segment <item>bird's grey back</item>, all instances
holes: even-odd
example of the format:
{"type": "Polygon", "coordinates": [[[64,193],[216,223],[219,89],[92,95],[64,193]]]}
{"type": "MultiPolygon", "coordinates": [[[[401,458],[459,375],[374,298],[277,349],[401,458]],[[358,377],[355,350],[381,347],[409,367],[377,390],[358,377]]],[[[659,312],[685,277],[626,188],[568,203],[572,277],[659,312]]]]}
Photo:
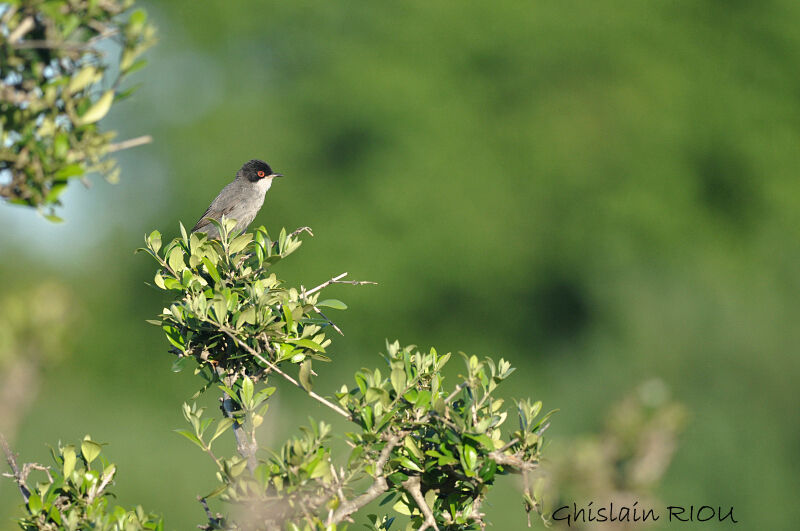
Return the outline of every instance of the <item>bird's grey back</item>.
{"type": "Polygon", "coordinates": [[[237,178],[224,187],[191,231],[206,233],[210,239],[219,238],[219,232],[216,226],[210,222],[211,219],[220,220],[223,215],[227,218],[237,220],[235,230],[242,233],[253,220],[263,204],[266,192],[271,185],[271,181],[265,181],[251,182],[246,179],[237,178]]]}

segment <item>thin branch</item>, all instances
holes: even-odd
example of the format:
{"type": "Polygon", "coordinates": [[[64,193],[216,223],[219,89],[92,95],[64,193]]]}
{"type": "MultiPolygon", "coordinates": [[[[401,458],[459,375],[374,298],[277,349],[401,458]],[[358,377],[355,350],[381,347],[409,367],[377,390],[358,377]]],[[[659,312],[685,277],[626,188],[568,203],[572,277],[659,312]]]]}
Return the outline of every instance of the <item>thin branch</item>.
{"type": "Polygon", "coordinates": [[[106,25],[95,20],[89,20],[87,24],[98,33],[87,41],[87,44],[92,44],[99,41],[115,35],[120,33],[119,28],[106,25]]]}
{"type": "Polygon", "coordinates": [[[30,492],[25,482],[25,477],[21,474],[17,464],[16,459],[7,441],[4,436],[0,433],[0,444],[5,454],[8,463],[11,469],[13,474],[12,476],[20,491],[24,501],[27,505],[30,496],[30,492]]]}
{"type": "Polygon", "coordinates": [[[481,529],[485,529],[486,524],[482,518],[486,515],[480,511],[483,501],[483,496],[479,496],[474,499],[472,507],[471,517],[478,522],[481,527],[481,529]]]}
{"type": "Polygon", "coordinates": [[[405,489],[412,497],[425,518],[423,524],[419,529],[419,531],[423,531],[432,527],[434,530],[439,531],[435,518],[431,509],[422,494],[420,485],[421,481],[419,476],[411,476],[406,480],[402,484],[405,489]]]}
{"type": "Polygon", "coordinates": [[[14,31],[9,34],[8,38],[8,42],[12,44],[21,38],[31,30],[33,29],[34,25],[34,21],[32,16],[28,16],[16,27],[14,31]]]}
{"type": "Polygon", "coordinates": [[[310,295],[328,286],[329,285],[334,283],[347,276],[349,273],[345,272],[335,277],[334,277],[310,290],[304,292],[306,296],[310,295]]]}
{"type": "Polygon", "coordinates": [[[213,527],[209,527],[200,525],[196,526],[201,529],[213,529],[220,524],[221,518],[220,514],[213,515],[208,505],[206,498],[199,496],[196,498],[203,508],[209,523],[213,527]]]}
{"type": "Polygon", "coordinates": [[[509,455],[498,451],[489,452],[489,457],[499,465],[513,467],[522,472],[535,469],[537,467],[537,463],[523,459],[517,455],[509,455]]]}
{"type": "Polygon", "coordinates": [[[375,480],[371,486],[362,494],[351,500],[343,500],[339,507],[328,520],[327,525],[330,526],[337,524],[346,519],[349,519],[350,515],[357,511],[371,502],[389,489],[383,470],[388,461],[394,448],[398,445],[408,432],[406,431],[400,431],[389,437],[375,464],[375,471],[376,475],[375,480]]]}
{"type": "Polygon", "coordinates": [[[62,41],[40,40],[26,40],[11,45],[17,49],[58,49],[71,52],[87,51],[92,49],[91,45],[87,43],[79,43],[62,41]]]}
{"type": "Polygon", "coordinates": [[[289,235],[289,237],[293,237],[297,236],[302,232],[307,232],[310,236],[314,236],[312,231],[310,227],[306,226],[302,226],[304,227],[300,227],[294,231],[289,235]]]}
{"type": "Polygon", "coordinates": [[[150,143],[154,139],[149,135],[145,135],[130,139],[117,143],[113,143],[108,145],[106,149],[106,153],[110,153],[143,145],[150,143]]]}
{"type": "Polygon", "coordinates": [[[242,346],[252,355],[267,366],[272,371],[278,374],[297,387],[306,391],[309,396],[322,403],[342,416],[352,421],[351,415],[345,410],[323,397],[312,391],[306,389],[295,379],[280,369],[273,363],[265,358],[248,344],[241,341],[228,329],[222,328],[223,331],[237,344],[242,346]]]}
{"type": "Polygon", "coordinates": [[[197,499],[199,503],[201,503],[202,506],[204,510],[209,521],[213,521],[213,515],[212,515],[206,499],[198,495],[197,499]]]}
{"type": "Polygon", "coordinates": [[[451,394],[444,400],[444,403],[447,404],[455,398],[462,389],[468,385],[467,381],[462,383],[458,384],[451,394]]]}
{"type": "Polygon", "coordinates": [[[529,505],[528,500],[535,501],[531,495],[530,490],[530,485],[528,476],[527,471],[523,470],[522,474],[524,487],[524,495],[525,503],[524,503],[526,514],[527,523],[527,527],[531,528],[531,523],[530,514],[531,510],[536,508],[529,505]]]}
{"type": "Polygon", "coordinates": [[[341,280],[349,274],[344,272],[313,288],[311,290],[303,291],[304,296],[306,297],[330,285],[335,283],[340,284],[363,285],[370,284],[377,284],[376,282],[368,281],[347,281],[341,280]]]}
{"type": "Polygon", "coordinates": [[[26,483],[31,470],[35,470],[44,472],[47,476],[50,483],[53,483],[53,478],[50,472],[50,468],[46,466],[35,463],[25,463],[22,468],[21,476],[26,483]]]}
{"type": "MultiPolygon", "coordinates": [[[[346,499],[342,487],[343,481],[340,480],[339,475],[336,471],[335,465],[330,467],[334,482],[336,486],[336,491],[340,499],[346,499]]],[[[329,514],[329,521],[333,518],[333,510],[332,508],[329,514]]],[[[344,470],[342,467],[341,474],[344,478],[344,470]]]]}
{"type": "Polygon", "coordinates": [[[341,335],[344,336],[344,335],[341,329],[321,311],[317,306],[313,306],[314,311],[327,321],[329,325],[331,325],[334,329],[336,331],[341,335]]]}
{"type": "Polygon", "coordinates": [[[103,475],[102,481],[99,485],[95,484],[94,486],[90,488],[88,495],[88,503],[92,503],[99,493],[100,495],[111,481],[115,475],[116,469],[112,468],[110,472],[103,475]]]}
{"type": "Polygon", "coordinates": [[[501,453],[505,452],[506,450],[515,444],[519,442],[519,438],[514,438],[502,447],[500,449],[496,450],[501,453]]]}

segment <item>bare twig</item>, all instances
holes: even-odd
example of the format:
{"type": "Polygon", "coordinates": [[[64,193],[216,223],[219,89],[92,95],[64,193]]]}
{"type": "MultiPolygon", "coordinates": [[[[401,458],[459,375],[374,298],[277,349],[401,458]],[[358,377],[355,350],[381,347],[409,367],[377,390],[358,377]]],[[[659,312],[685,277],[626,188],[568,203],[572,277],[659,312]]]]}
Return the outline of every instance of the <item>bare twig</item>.
{"type": "Polygon", "coordinates": [[[31,30],[33,29],[34,25],[34,21],[32,16],[28,16],[9,34],[8,39],[9,43],[13,44],[20,39],[31,30]]]}
{"type": "Polygon", "coordinates": [[[200,525],[196,526],[201,529],[212,529],[216,526],[220,524],[221,516],[218,514],[215,516],[211,511],[208,505],[206,498],[199,496],[196,498],[203,508],[209,523],[213,527],[208,527],[200,525]]]}
{"type": "Polygon", "coordinates": [[[302,232],[307,232],[310,236],[314,236],[312,231],[310,227],[306,226],[302,226],[304,227],[300,227],[294,231],[288,236],[290,237],[294,237],[298,235],[302,232]]]}
{"type": "Polygon", "coordinates": [[[17,465],[16,459],[7,441],[4,436],[0,433],[0,445],[5,453],[6,459],[12,471],[12,476],[20,491],[26,505],[30,497],[30,492],[25,482],[25,478],[21,473],[17,465]]]}
{"type": "Polygon", "coordinates": [[[22,468],[21,476],[26,483],[31,470],[35,470],[44,472],[47,476],[50,483],[53,483],[53,478],[50,472],[50,468],[46,466],[35,463],[25,463],[22,468]]]}
{"type": "Polygon", "coordinates": [[[213,520],[213,516],[207,503],[206,499],[198,495],[197,499],[198,501],[202,506],[206,514],[207,518],[211,521],[213,520]]]}
{"type": "Polygon", "coordinates": [[[462,383],[458,384],[448,397],[447,396],[444,400],[445,404],[449,404],[458,394],[462,389],[468,385],[467,381],[462,383]]]}
{"type": "Polygon", "coordinates": [[[375,480],[371,486],[362,494],[351,500],[343,500],[339,507],[328,520],[327,525],[329,526],[337,524],[346,519],[352,514],[371,502],[388,490],[388,485],[383,470],[391,455],[392,450],[398,445],[408,432],[402,431],[394,434],[389,437],[375,464],[375,480]]]}
{"type": "Polygon", "coordinates": [[[529,505],[528,500],[533,500],[530,491],[530,485],[528,476],[527,471],[523,470],[522,474],[524,487],[524,497],[525,501],[524,503],[526,514],[527,523],[527,527],[531,528],[531,523],[530,514],[531,510],[535,508],[529,505]]]}
{"type": "Polygon", "coordinates": [[[113,143],[108,145],[106,149],[106,153],[109,153],[140,146],[150,143],[154,139],[149,135],[145,135],[130,139],[117,143],[113,143]]]}
{"type": "Polygon", "coordinates": [[[514,438],[499,449],[497,451],[501,453],[505,452],[506,450],[515,444],[519,442],[519,438],[514,438]]]}
{"type": "Polygon", "coordinates": [[[99,493],[100,495],[111,481],[115,473],[116,469],[112,468],[109,472],[103,475],[102,482],[98,485],[96,484],[89,489],[88,496],[88,502],[92,503],[99,493]]]}
{"type": "Polygon", "coordinates": [[[486,515],[480,511],[483,501],[483,496],[479,496],[474,499],[472,506],[472,511],[470,516],[480,524],[482,530],[486,528],[486,524],[482,518],[486,515]]]}
{"type": "Polygon", "coordinates": [[[96,42],[115,35],[119,33],[119,28],[110,26],[102,23],[96,20],[90,20],[86,23],[97,32],[97,35],[91,38],[87,41],[88,44],[92,44],[96,42]]]}
{"type": "Polygon", "coordinates": [[[15,49],[56,49],[74,52],[87,51],[92,49],[91,44],[74,42],[42,40],[28,40],[26,41],[22,41],[12,45],[15,49]]]}
{"type": "Polygon", "coordinates": [[[349,274],[345,272],[335,277],[334,277],[310,290],[304,292],[306,296],[310,295],[328,286],[329,285],[337,282],[349,274]]]}
{"type": "Polygon", "coordinates": [[[406,480],[402,484],[405,489],[411,496],[424,516],[424,523],[419,529],[419,531],[423,531],[429,528],[439,531],[435,518],[431,509],[428,505],[421,491],[420,487],[421,481],[419,476],[411,476],[406,480]]]}
{"type": "MultiPolygon", "coordinates": [[[[340,499],[342,500],[346,499],[342,487],[342,482],[340,479],[335,466],[330,467],[334,483],[336,486],[336,491],[340,499]]],[[[333,516],[333,511],[332,508],[329,514],[329,521],[333,516]]],[[[342,469],[341,472],[342,477],[344,477],[344,469],[342,469]]]]}
{"type": "Polygon", "coordinates": [[[303,292],[304,296],[308,296],[330,285],[335,283],[342,284],[361,285],[372,284],[377,284],[376,282],[368,281],[347,281],[341,280],[349,274],[344,272],[313,288],[309,290],[303,292]]]}
{"type": "Polygon", "coordinates": [[[309,396],[322,403],[342,416],[352,421],[351,415],[345,410],[323,397],[312,391],[306,390],[299,382],[279,368],[273,363],[265,358],[248,344],[241,341],[228,329],[222,328],[223,331],[237,344],[242,346],[252,355],[267,366],[272,371],[278,374],[297,387],[306,391],[309,396]]]}
{"type": "Polygon", "coordinates": [[[537,462],[528,461],[516,455],[509,455],[496,450],[488,454],[490,458],[500,465],[512,467],[522,472],[535,469],[537,466],[537,462]]]}
{"type": "Polygon", "coordinates": [[[340,335],[344,336],[344,335],[340,328],[321,311],[317,306],[313,306],[314,311],[327,321],[340,335]]]}

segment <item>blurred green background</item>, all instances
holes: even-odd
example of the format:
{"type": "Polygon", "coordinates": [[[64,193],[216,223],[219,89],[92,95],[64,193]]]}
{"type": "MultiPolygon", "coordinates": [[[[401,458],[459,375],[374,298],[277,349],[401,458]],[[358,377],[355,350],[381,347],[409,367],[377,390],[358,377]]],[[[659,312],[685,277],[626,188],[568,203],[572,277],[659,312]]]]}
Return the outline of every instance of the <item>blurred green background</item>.
{"type": "MultiPolygon", "coordinates": [[[[149,53],[150,65],[135,76],[143,85],[132,99],[116,107],[105,123],[126,138],[151,132],[154,144],[121,154],[122,183],[67,190],[62,225],[52,225],[32,212],[0,205],[0,271],[6,291],[58,279],[71,293],[75,319],[61,356],[49,359],[31,409],[19,427],[15,445],[25,460],[49,461],[45,444],[78,440],[86,433],[109,444],[107,455],[118,464],[118,501],[165,514],[170,529],[191,529],[204,518],[196,497],[214,486],[212,464],[171,429],[184,426],[179,406],[196,388],[190,375],[170,373],[171,358],[160,330],[143,322],[159,312],[164,299],[143,283],[151,281],[155,264],[133,251],[152,228],[174,237],[179,220],[190,227],[245,159],[262,158],[288,177],[274,185],[256,222],[274,231],[309,224],[316,234],[277,271],[286,279],[312,286],[342,271],[380,285],[330,289],[351,306],[338,320],[346,334],[333,340],[334,365],[318,369],[317,390],[330,393],[362,366],[379,366],[384,339],[510,359],[518,368],[508,394],[543,399],[546,408],[560,408],[549,433],[551,446],[601,427],[607,407],[645,379],[659,376],[692,414],[659,494],[665,505],[731,505],[743,528],[792,529],[800,517],[799,327],[800,145],[800,3],[791,0],[639,2],[238,1],[203,5],[189,1],[141,2],[159,28],[160,43],[149,53]]],[[[271,441],[277,445],[309,414],[325,419],[326,413],[294,389],[282,388],[272,409],[271,441]]],[[[486,509],[495,529],[524,529],[525,519],[513,479],[502,482],[486,509]]],[[[0,483],[0,515],[14,515],[19,501],[8,480],[0,483]]],[[[684,528],[729,528],[709,522],[684,528]]],[[[4,516],[0,529],[15,528],[4,516]]]]}

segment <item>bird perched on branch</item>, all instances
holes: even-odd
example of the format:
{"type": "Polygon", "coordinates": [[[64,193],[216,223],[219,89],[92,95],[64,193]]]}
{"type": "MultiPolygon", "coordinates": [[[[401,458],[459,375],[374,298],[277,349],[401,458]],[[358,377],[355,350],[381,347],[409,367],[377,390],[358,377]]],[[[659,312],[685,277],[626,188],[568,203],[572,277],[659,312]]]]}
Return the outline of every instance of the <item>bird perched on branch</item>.
{"type": "Polygon", "coordinates": [[[220,220],[223,215],[227,218],[237,220],[235,230],[242,233],[253,220],[262,206],[267,192],[271,186],[273,179],[282,175],[273,171],[266,162],[254,159],[245,163],[237,173],[235,179],[223,188],[191,231],[207,234],[210,239],[220,238],[218,228],[209,220],[220,220]]]}

